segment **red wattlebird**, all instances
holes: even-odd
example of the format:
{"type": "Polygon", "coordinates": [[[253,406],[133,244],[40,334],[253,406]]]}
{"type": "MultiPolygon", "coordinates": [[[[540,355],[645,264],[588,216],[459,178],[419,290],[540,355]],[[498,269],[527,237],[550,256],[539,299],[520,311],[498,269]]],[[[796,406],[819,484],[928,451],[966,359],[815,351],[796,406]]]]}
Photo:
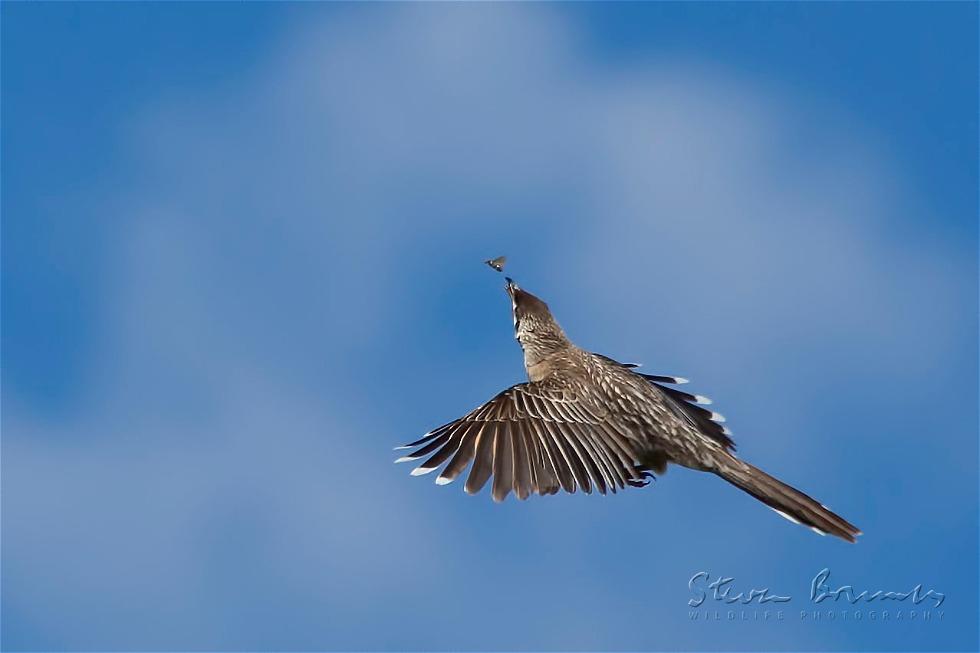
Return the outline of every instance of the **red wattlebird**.
{"type": "Polygon", "coordinates": [[[677,377],[640,374],[632,366],[579,348],[568,339],[544,302],[508,279],[506,289],[510,296],[516,337],[522,347],[528,382],[514,385],[466,415],[438,428],[403,448],[416,449],[396,462],[425,459],[411,474],[422,475],[443,467],[435,482],[449,484],[471,466],[464,486],[467,493],[476,493],[492,478],[492,498],[501,502],[512,490],[521,500],[533,493],[544,495],[581,490],[589,494],[594,489],[603,494],[630,486],[645,486],[653,473],[663,473],[669,463],[717,475],[793,521],[853,543],[861,531],[814,499],[734,456],[734,444],[721,416],[701,407],[711,401],[671,387],[687,381],[677,377]]]}

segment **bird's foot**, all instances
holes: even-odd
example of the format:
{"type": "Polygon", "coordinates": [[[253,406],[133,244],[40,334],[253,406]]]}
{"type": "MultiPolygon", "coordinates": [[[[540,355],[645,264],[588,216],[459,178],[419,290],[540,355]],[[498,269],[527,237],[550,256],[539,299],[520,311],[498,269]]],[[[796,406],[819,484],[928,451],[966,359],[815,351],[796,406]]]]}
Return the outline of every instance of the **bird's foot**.
{"type": "Polygon", "coordinates": [[[656,480],[655,476],[648,467],[641,465],[635,465],[633,469],[634,474],[634,478],[626,480],[629,486],[636,487],[644,487],[648,485],[651,480],[656,480]]]}

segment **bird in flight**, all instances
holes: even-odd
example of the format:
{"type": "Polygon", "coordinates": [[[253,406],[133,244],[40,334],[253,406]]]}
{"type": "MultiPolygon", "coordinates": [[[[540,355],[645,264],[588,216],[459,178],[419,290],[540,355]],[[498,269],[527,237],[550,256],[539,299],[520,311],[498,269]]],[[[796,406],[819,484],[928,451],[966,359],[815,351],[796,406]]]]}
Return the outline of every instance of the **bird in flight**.
{"type": "Polygon", "coordinates": [[[415,450],[395,462],[424,460],[411,475],[426,474],[442,468],[435,482],[443,486],[457,479],[469,467],[464,490],[472,495],[480,491],[492,477],[492,499],[502,502],[511,491],[522,501],[533,493],[547,496],[558,492],[613,493],[628,486],[642,487],[672,464],[715,474],[767,505],[782,516],[822,534],[831,534],[853,543],[860,530],[816,500],[737,457],[723,417],[702,407],[711,400],[676,389],[686,378],[638,373],[636,365],[620,363],[604,355],[586,351],[573,344],[553,317],[546,303],[507,278],[505,287],[511,301],[515,335],[523,350],[528,382],[512,386],[464,416],[427,433],[423,438],[398,448],[415,450]]]}
{"type": "Polygon", "coordinates": [[[506,256],[500,256],[495,258],[486,260],[485,263],[493,269],[498,272],[502,272],[504,267],[506,263],[506,256]]]}

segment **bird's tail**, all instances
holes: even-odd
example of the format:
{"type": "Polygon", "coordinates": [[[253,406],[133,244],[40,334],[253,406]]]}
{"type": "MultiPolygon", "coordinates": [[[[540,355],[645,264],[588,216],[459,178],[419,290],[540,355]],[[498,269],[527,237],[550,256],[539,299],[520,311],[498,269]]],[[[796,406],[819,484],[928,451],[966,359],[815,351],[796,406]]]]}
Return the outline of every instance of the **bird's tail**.
{"type": "Polygon", "coordinates": [[[716,474],[767,505],[777,512],[791,521],[802,524],[821,534],[831,534],[853,543],[861,533],[859,529],[809,496],[769,475],[756,467],[732,457],[715,470],[716,474]]]}

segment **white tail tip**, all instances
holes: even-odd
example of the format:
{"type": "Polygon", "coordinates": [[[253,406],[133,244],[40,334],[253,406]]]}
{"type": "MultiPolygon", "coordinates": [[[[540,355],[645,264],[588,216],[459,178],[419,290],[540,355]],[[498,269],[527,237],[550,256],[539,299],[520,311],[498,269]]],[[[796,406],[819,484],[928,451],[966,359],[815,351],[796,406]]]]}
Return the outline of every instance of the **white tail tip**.
{"type": "Polygon", "coordinates": [[[772,510],[784,518],[796,524],[801,524],[801,522],[795,518],[784,512],[776,508],[772,508],[772,510]]]}
{"type": "Polygon", "coordinates": [[[419,467],[412,470],[410,474],[413,476],[417,476],[424,475],[430,473],[436,469],[435,467],[427,468],[423,467],[419,467]]]}

